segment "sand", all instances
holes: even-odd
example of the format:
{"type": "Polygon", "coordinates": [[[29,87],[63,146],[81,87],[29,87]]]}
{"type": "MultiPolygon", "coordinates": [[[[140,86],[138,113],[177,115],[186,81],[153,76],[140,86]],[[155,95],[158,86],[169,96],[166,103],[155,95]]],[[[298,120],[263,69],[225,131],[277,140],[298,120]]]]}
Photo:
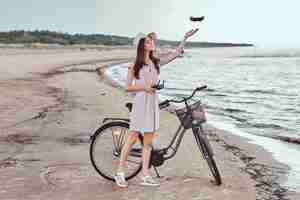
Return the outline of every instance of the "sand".
{"type": "MultiPolygon", "coordinates": [[[[129,181],[129,189],[119,189],[115,184],[104,179],[93,169],[89,159],[89,137],[101,124],[103,117],[128,117],[128,112],[124,105],[126,101],[131,101],[132,97],[102,74],[104,69],[111,65],[129,61],[134,59],[134,51],[126,49],[96,50],[56,49],[0,49],[0,57],[1,61],[0,70],[0,168],[0,199],[59,199],[191,199],[229,199],[297,199],[299,195],[283,189],[278,183],[285,180],[287,167],[275,161],[269,153],[237,136],[214,128],[207,123],[205,127],[215,152],[215,158],[223,179],[223,183],[220,187],[213,184],[206,162],[202,158],[190,130],[186,134],[175,158],[166,162],[158,171],[164,177],[160,179],[161,186],[157,188],[146,188],[138,185],[138,178],[129,181]]],[[[174,115],[166,111],[161,111],[160,146],[166,144],[172,136],[170,127],[177,128],[178,121],[174,115]]]]}

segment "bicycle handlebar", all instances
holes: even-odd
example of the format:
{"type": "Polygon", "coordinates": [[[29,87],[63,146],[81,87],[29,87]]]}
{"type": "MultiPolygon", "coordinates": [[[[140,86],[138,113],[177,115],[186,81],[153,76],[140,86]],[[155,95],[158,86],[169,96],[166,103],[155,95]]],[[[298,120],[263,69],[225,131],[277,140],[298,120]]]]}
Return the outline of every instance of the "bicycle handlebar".
{"type": "Polygon", "coordinates": [[[183,97],[183,99],[181,100],[177,100],[173,99],[169,100],[166,100],[160,103],[159,102],[159,107],[166,107],[168,106],[170,102],[177,103],[181,103],[186,101],[192,98],[195,94],[197,92],[207,88],[207,86],[205,85],[200,87],[195,88],[192,94],[188,97],[183,97]]]}

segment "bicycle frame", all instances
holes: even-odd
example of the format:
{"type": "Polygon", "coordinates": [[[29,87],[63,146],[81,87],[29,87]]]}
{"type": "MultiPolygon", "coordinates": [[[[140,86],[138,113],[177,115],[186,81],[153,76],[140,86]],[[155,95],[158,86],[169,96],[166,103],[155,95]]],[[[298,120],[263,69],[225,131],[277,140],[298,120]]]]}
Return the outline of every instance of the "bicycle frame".
{"type": "MultiPolygon", "coordinates": [[[[184,135],[187,130],[188,129],[181,129],[184,127],[181,125],[180,124],[176,131],[173,137],[167,147],[158,150],[161,150],[165,153],[163,154],[168,154],[168,150],[169,152],[170,148],[173,152],[169,155],[165,157],[164,156],[164,160],[166,160],[170,159],[175,156],[182,141],[182,139],[184,135]]],[[[140,157],[141,155],[141,150],[139,149],[132,149],[131,155],[134,156],[140,157]]]]}
{"type": "MultiPolygon", "coordinates": [[[[168,160],[172,158],[176,155],[185,133],[188,129],[181,129],[184,127],[181,125],[179,125],[173,137],[167,147],[160,149],[157,150],[162,151],[165,153],[163,154],[168,154],[168,151],[171,149],[173,152],[169,155],[164,157],[164,160],[168,160]]],[[[198,134],[200,133],[193,130],[193,133],[195,137],[196,141],[196,142],[201,148],[202,155],[205,160],[207,155],[213,155],[213,152],[211,147],[207,139],[203,134],[198,134]]],[[[131,153],[132,156],[135,156],[140,157],[141,155],[141,149],[133,149],[133,150],[131,153]]],[[[202,129],[201,125],[196,127],[192,127],[195,129],[195,128],[199,128],[201,131],[202,129]]]]}
{"type": "MultiPolygon", "coordinates": [[[[159,150],[159,151],[163,151],[163,154],[166,155],[163,160],[167,160],[173,158],[176,154],[182,141],[183,137],[185,133],[188,129],[184,128],[182,124],[180,124],[177,129],[173,137],[167,147],[160,149],[159,150]],[[172,150],[172,152],[169,156],[168,153],[169,150],[172,150]]],[[[213,151],[209,142],[206,135],[205,135],[202,127],[201,124],[199,125],[192,125],[192,130],[197,144],[200,148],[200,150],[204,159],[209,155],[213,156],[213,151]]],[[[104,123],[107,121],[113,121],[117,120],[119,121],[130,122],[130,119],[126,118],[105,118],[104,117],[103,122],[104,123]]],[[[130,153],[132,156],[141,157],[141,149],[132,149],[131,153],[130,153]]],[[[188,113],[192,113],[192,112],[187,102],[188,99],[184,98],[184,102],[188,113]]]]}
{"type": "MultiPolygon", "coordinates": [[[[192,129],[196,142],[201,149],[201,153],[202,153],[204,159],[209,155],[213,156],[213,154],[214,154],[211,146],[207,138],[207,137],[204,133],[203,129],[201,125],[196,125],[198,126],[192,127],[192,129]]],[[[174,135],[171,141],[167,147],[162,149],[166,152],[167,155],[168,150],[172,149],[174,151],[168,156],[164,157],[165,160],[167,160],[175,156],[182,141],[183,137],[185,133],[188,129],[185,129],[181,130],[183,126],[181,125],[180,125],[174,135]],[[176,144],[175,145],[175,146],[172,145],[176,144]]]]}
{"type": "Polygon", "coordinates": [[[174,151],[168,156],[164,157],[165,160],[167,160],[175,156],[182,141],[183,136],[187,129],[183,129],[182,131],[183,126],[182,125],[178,125],[180,126],[178,127],[176,132],[175,133],[168,146],[162,149],[166,152],[164,153],[167,154],[168,150],[172,149],[174,151]],[[172,146],[175,144],[175,147],[172,146]]]}

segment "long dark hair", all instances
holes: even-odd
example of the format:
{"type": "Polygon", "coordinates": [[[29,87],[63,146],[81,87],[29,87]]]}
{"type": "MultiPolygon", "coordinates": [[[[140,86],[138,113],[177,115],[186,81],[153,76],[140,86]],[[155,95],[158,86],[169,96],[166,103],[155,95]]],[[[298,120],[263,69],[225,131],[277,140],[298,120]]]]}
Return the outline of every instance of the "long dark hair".
{"type": "MultiPolygon", "coordinates": [[[[137,51],[137,54],[134,66],[134,75],[136,79],[139,79],[139,72],[143,66],[143,65],[147,64],[145,62],[145,50],[144,46],[145,42],[145,38],[143,38],[139,40],[137,51]]],[[[159,75],[160,71],[159,64],[159,59],[153,56],[153,51],[150,51],[150,52],[149,56],[152,62],[153,62],[158,73],[159,75]]]]}

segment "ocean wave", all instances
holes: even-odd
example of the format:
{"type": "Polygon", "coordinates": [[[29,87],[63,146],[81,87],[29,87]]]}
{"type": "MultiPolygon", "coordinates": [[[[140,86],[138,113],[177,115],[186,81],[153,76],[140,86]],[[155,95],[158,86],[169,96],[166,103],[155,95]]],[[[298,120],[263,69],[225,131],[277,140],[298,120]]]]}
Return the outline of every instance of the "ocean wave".
{"type": "Polygon", "coordinates": [[[209,92],[215,92],[216,90],[211,88],[207,88],[206,91],[209,92]]]}
{"type": "Polygon", "coordinates": [[[249,122],[242,124],[242,127],[246,128],[247,127],[252,128],[265,129],[269,129],[280,130],[289,131],[290,129],[286,127],[281,126],[277,124],[271,123],[252,123],[249,122]]]}
{"type": "Polygon", "coordinates": [[[293,107],[289,108],[287,108],[283,109],[283,111],[297,114],[300,113],[300,110],[297,110],[293,107]]]}
{"type": "Polygon", "coordinates": [[[244,123],[247,122],[248,118],[240,116],[239,114],[242,114],[249,113],[245,110],[238,109],[232,108],[225,108],[216,107],[208,105],[206,105],[206,107],[209,111],[210,113],[221,116],[228,117],[237,121],[240,122],[244,123]]]}
{"type": "Polygon", "coordinates": [[[239,117],[232,115],[225,115],[239,122],[247,122],[247,119],[245,118],[239,117]]]}
{"type": "Polygon", "coordinates": [[[271,138],[282,141],[295,144],[300,144],[300,138],[290,137],[286,136],[274,135],[262,135],[262,136],[271,138]]]}
{"type": "MultiPolygon", "coordinates": [[[[221,116],[228,117],[238,122],[240,127],[245,128],[254,128],[262,130],[269,129],[267,130],[271,130],[288,131],[293,130],[287,127],[282,126],[276,123],[271,123],[273,122],[267,123],[260,123],[250,122],[252,121],[254,116],[253,113],[246,110],[234,108],[225,108],[208,105],[205,107],[213,114],[221,116]]],[[[278,121],[285,121],[281,119],[280,119],[276,119],[278,121]]],[[[272,119],[273,120],[275,121],[275,119],[272,119]]],[[[287,121],[289,121],[290,120],[285,120],[287,121]]]]}
{"type": "Polygon", "coordinates": [[[206,108],[206,109],[217,110],[219,110],[219,108],[215,106],[209,105],[207,103],[206,108]]]}
{"type": "Polygon", "coordinates": [[[254,101],[232,101],[232,103],[236,103],[247,104],[255,104],[258,102],[254,101]]]}
{"type": "Polygon", "coordinates": [[[254,89],[250,89],[248,90],[244,90],[241,92],[252,93],[267,94],[278,94],[273,90],[266,90],[254,89]]]}
{"type": "Polygon", "coordinates": [[[165,88],[166,90],[177,91],[192,91],[195,89],[185,88],[176,88],[169,87],[165,88]]]}
{"type": "Polygon", "coordinates": [[[296,58],[300,57],[300,52],[281,52],[279,53],[266,53],[250,55],[244,55],[238,57],[240,58],[296,58]]]}
{"type": "Polygon", "coordinates": [[[209,96],[215,96],[224,97],[228,96],[228,95],[217,93],[213,93],[215,94],[209,94],[209,96]]]}
{"type": "Polygon", "coordinates": [[[234,108],[226,108],[222,110],[224,110],[224,111],[232,113],[245,113],[248,111],[234,108]]]}
{"type": "Polygon", "coordinates": [[[223,112],[224,114],[227,113],[251,113],[246,110],[239,109],[235,108],[227,108],[219,107],[208,105],[207,104],[207,108],[210,109],[211,109],[223,112]]]}
{"type": "Polygon", "coordinates": [[[284,93],[275,91],[275,89],[264,90],[258,89],[247,89],[245,90],[240,91],[243,92],[249,93],[264,94],[270,94],[275,95],[286,96],[290,96],[294,97],[299,95],[297,94],[284,93]]]}

